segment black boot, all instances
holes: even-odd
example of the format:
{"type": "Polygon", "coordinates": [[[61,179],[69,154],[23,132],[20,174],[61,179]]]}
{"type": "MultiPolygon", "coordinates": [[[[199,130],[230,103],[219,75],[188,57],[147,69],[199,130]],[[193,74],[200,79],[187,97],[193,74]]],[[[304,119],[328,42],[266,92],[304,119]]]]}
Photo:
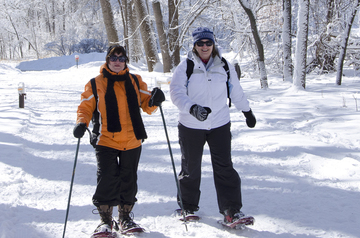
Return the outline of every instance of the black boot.
{"type": "Polygon", "coordinates": [[[118,208],[119,214],[119,224],[123,232],[125,232],[128,230],[139,227],[133,220],[131,216],[132,216],[132,212],[131,211],[133,207],[133,205],[126,205],[120,206],[119,204],[118,208]]]}
{"type": "Polygon", "coordinates": [[[113,207],[111,207],[108,205],[100,205],[97,209],[99,213],[101,219],[101,223],[98,226],[95,231],[96,233],[101,232],[112,232],[112,227],[113,221],[112,217],[113,207]]]}

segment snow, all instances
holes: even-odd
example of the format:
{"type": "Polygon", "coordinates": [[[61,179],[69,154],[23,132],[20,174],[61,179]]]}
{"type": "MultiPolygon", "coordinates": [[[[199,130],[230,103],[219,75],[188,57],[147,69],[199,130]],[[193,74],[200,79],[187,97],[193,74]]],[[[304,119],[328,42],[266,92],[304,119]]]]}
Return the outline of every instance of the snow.
{"type": "MultiPolygon", "coordinates": [[[[242,178],[243,212],[256,218],[255,225],[245,230],[226,230],[216,222],[222,217],[218,212],[208,148],[204,151],[200,207],[199,215],[203,218],[198,222],[188,223],[186,228],[173,214],[176,207],[176,185],[160,112],[150,115],[142,114],[149,138],[145,141],[139,168],[139,184],[138,201],[134,208],[135,220],[148,231],[138,237],[167,237],[360,237],[360,207],[359,203],[360,183],[359,121],[360,115],[357,106],[360,78],[350,71],[344,71],[346,75],[341,86],[335,86],[335,74],[321,75],[307,75],[307,90],[299,90],[289,82],[283,82],[281,76],[268,75],[269,89],[262,90],[258,79],[247,77],[240,79],[258,121],[254,129],[247,128],[242,114],[231,108],[233,141],[232,150],[234,166],[242,178]]],[[[9,62],[0,62],[0,123],[1,127],[0,134],[0,238],[15,238],[62,237],[77,142],[72,133],[76,117],[76,112],[85,83],[97,74],[105,58],[104,54],[80,55],[79,67],[76,67],[74,56],[30,61],[17,64],[9,62]],[[26,89],[25,108],[19,109],[17,88],[19,83],[24,81],[26,89]]],[[[98,215],[92,214],[93,207],[91,200],[96,184],[96,165],[94,153],[86,135],[81,141],[71,200],[66,237],[88,237],[99,223],[98,215]]],[[[161,83],[167,99],[163,104],[163,109],[177,172],[180,170],[180,153],[177,136],[177,110],[170,100],[168,83],[161,83]]],[[[140,74],[151,89],[158,81],[167,82],[172,75],[159,72],[148,73],[146,65],[130,65],[131,72],[140,74]]]]}

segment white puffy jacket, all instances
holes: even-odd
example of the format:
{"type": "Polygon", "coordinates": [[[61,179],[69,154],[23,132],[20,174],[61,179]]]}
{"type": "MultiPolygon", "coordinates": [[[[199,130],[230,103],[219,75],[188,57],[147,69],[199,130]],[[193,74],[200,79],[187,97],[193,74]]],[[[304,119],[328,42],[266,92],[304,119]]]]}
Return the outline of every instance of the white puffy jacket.
{"type": "MultiPolygon", "coordinates": [[[[210,130],[227,124],[230,120],[230,114],[227,102],[227,87],[226,89],[227,74],[223,67],[224,64],[218,56],[210,60],[206,69],[204,64],[200,58],[190,52],[187,57],[194,62],[194,70],[188,81],[186,73],[187,65],[186,60],[182,61],[177,67],[173,75],[170,85],[170,94],[172,102],[179,108],[179,122],[183,125],[189,128],[210,130]],[[189,113],[191,106],[197,104],[203,107],[209,107],[212,111],[205,121],[199,121],[189,113]]],[[[240,111],[250,111],[249,103],[244,93],[239,81],[234,67],[228,62],[230,73],[229,85],[231,102],[240,111]]]]}

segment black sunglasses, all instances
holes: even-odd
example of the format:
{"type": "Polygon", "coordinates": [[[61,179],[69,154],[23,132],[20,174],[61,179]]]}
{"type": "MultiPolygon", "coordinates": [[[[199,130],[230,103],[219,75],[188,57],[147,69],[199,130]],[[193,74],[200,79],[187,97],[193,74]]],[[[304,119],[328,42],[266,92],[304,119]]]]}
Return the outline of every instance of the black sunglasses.
{"type": "Polygon", "coordinates": [[[196,45],[200,47],[204,46],[205,43],[206,45],[207,46],[212,46],[213,44],[213,42],[211,41],[205,41],[207,42],[202,41],[198,41],[197,40],[196,45]]]}
{"type": "Polygon", "coordinates": [[[109,60],[112,62],[117,62],[115,61],[119,60],[119,62],[126,62],[127,58],[126,56],[117,56],[113,55],[109,57],[109,60]]]}

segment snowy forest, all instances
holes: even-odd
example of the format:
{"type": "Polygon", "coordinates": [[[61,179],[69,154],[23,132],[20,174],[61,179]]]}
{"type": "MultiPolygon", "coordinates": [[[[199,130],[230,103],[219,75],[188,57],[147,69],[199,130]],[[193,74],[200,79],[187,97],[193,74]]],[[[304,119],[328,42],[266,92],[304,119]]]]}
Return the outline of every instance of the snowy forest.
{"type": "Polygon", "coordinates": [[[252,59],[248,62],[238,62],[248,71],[252,71],[259,76],[261,88],[267,88],[267,73],[281,73],[285,81],[290,81],[302,88],[306,87],[306,74],[314,71],[320,74],[337,72],[336,83],[340,86],[343,66],[352,67],[357,71],[360,67],[360,42],[358,36],[351,34],[351,28],[359,25],[357,14],[360,0],[237,0],[166,0],[83,0],[39,1],[1,0],[0,25],[0,60],[22,60],[39,59],[54,56],[70,55],[77,53],[104,52],[109,44],[116,43],[126,46],[131,62],[145,61],[150,73],[160,61],[159,56],[161,52],[163,72],[170,72],[180,61],[180,56],[192,48],[191,31],[199,26],[207,26],[214,31],[218,45],[224,50],[236,52],[236,57],[241,59],[245,54],[252,59]]]}
{"type": "MultiPolygon", "coordinates": [[[[108,46],[117,43],[125,46],[130,60],[128,66],[131,73],[140,75],[150,90],[159,86],[166,96],[161,109],[152,115],[142,114],[148,138],[143,145],[138,171],[138,200],[134,209],[134,221],[146,229],[138,238],[245,238],[360,238],[360,139],[359,135],[360,33],[359,0],[46,0],[0,0],[0,189],[0,238],[73,238],[90,237],[99,222],[99,215],[93,213],[92,197],[97,185],[97,161],[87,133],[80,141],[73,136],[78,107],[84,87],[97,74],[104,63],[108,46]],[[248,128],[243,114],[234,107],[230,107],[232,142],[232,161],[241,178],[243,212],[256,218],[254,225],[238,230],[224,228],[219,222],[223,217],[218,210],[209,146],[205,146],[203,156],[199,221],[184,224],[174,212],[178,208],[176,183],[182,157],[178,136],[179,110],[171,101],[169,84],[175,68],[193,47],[192,31],[201,25],[212,29],[223,57],[235,66],[242,86],[257,120],[256,128],[248,128]]],[[[114,208],[114,218],[118,220],[118,213],[114,208]]],[[[120,238],[136,237],[119,234],[120,238]]]]}

